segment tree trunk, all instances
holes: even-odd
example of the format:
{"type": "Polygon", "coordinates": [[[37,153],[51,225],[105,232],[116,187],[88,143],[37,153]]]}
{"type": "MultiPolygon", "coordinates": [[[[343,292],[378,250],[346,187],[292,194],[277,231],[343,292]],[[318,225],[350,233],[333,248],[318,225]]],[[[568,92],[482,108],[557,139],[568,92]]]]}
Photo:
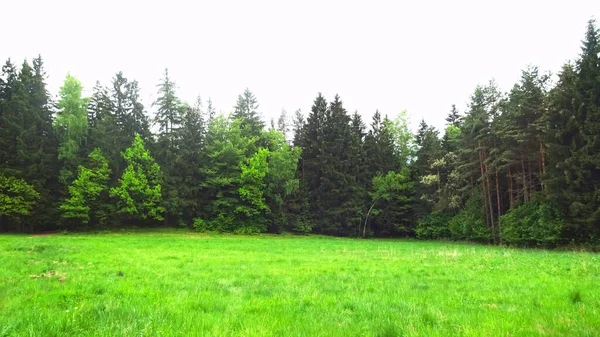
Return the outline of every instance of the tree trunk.
{"type": "Polygon", "coordinates": [[[531,199],[531,195],[534,191],[533,182],[533,178],[531,166],[531,160],[529,160],[527,161],[528,171],[528,188],[530,195],[530,197],[531,199]]]}
{"type": "Polygon", "coordinates": [[[509,208],[512,209],[514,205],[513,190],[513,180],[511,167],[509,166],[508,176],[509,190],[509,208]]]}
{"type": "MultiPolygon", "coordinates": [[[[492,237],[495,244],[495,234],[494,236],[495,228],[493,210],[490,187],[488,169],[487,171],[487,166],[484,162],[485,158],[485,154],[484,151],[479,150],[480,170],[481,170],[485,208],[487,214],[486,219],[488,227],[491,229],[492,237]]],[[[479,147],[481,148],[481,143],[479,143],[479,147]]]]}
{"type": "Polygon", "coordinates": [[[543,143],[544,142],[540,141],[540,182],[542,191],[546,190],[545,189],[543,179],[545,175],[545,156],[544,152],[543,143]]]}
{"type": "Polygon", "coordinates": [[[498,226],[498,235],[499,243],[502,244],[502,239],[501,226],[500,217],[502,213],[501,199],[500,197],[499,176],[498,169],[496,165],[495,170],[496,190],[497,203],[498,221],[497,228],[498,226]]]}
{"type": "Polygon", "coordinates": [[[478,150],[480,169],[482,181],[482,187],[483,199],[485,204],[486,222],[488,227],[492,226],[491,225],[490,218],[488,212],[488,207],[486,187],[485,180],[485,173],[483,161],[483,155],[481,150],[478,150]]]}
{"type": "Polygon", "coordinates": [[[520,155],[521,163],[521,167],[522,173],[521,171],[522,181],[523,195],[523,199],[525,203],[528,202],[528,197],[526,173],[524,158],[523,150],[521,144],[521,151],[520,155]]]}
{"type": "Polygon", "coordinates": [[[487,165],[484,164],[485,169],[486,173],[485,178],[485,183],[487,186],[487,192],[488,204],[490,216],[491,227],[493,243],[495,244],[497,243],[496,236],[495,216],[494,215],[493,204],[491,188],[489,171],[487,165]]]}
{"type": "Polygon", "coordinates": [[[362,237],[365,238],[366,233],[366,229],[368,218],[370,214],[370,213],[378,200],[377,198],[373,203],[369,209],[365,219],[365,224],[364,222],[362,237]]]}

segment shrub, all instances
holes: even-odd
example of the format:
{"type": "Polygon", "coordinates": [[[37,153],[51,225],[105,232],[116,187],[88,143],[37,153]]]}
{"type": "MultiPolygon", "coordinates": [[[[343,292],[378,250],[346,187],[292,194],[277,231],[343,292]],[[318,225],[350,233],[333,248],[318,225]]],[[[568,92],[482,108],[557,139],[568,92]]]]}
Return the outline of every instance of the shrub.
{"type": "Polygon", "coordinates": [[[208,225],[206,221],[205,221],[201,218],[195,218],[193,221],[193,229],[196,231],[200,232],[204,232],[208,230],[208,225]]]}
{"type": "Polygon", "coordinates": [[[540,195],[534,196],[531,201],[510,210],[500,218],[500,222],[503,241],[506,243],[527,246],[538,245],[554,245],[558,243],[563,226],[562,219],[554,207],[550,204],[543,201],[540,195]]]}
{"type": "Polygon", "coordinates": [[[473,191],[461,211],[449,221],[448,226],[453,239],[463,240],[484,241],[489,241],[491,238],[491,232],[486,222],[485,207],[482,196],[481,190],[478,189],[473,191]]]}
{"type": "Polygon", "coordinates": [[[448,224],[451,218],[449,214],[439,211],[435,211],[419,219],[415,232],[417,238],[422,239],[442,239],[451,237],[451,233],[448,227],[448,224]]]}

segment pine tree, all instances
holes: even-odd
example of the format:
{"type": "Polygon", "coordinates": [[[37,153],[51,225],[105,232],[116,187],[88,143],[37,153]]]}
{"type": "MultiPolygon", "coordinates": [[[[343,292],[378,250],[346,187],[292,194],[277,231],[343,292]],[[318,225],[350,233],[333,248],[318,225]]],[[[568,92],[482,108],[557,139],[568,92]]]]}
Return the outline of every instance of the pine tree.
{"type": "Polygon", "coordinates": [[[593,240],[600,236],[600,204],[596,195],[600,187],[599,171],[600,156],[600,143],[597,136],[600,130],[600,60],[599,33],[594,20],[589,20],[581,54],[574,66],[566,65],[559,75],[559,82],[549,95],[551,105],[546,118],[549,125],[548,136],[548,196],[560,209],[565,218],[565,236],[582,240],[593,240]]]}
{"type": "Polygon", "coordinates": [[[237,101],[232,118],[241,120],[242,122],[241,126],[245,136],[252,137],[260,137],[265,126],[258,111],[258,102],[254,94],[247,88],[246,88],[243,93],[239,95],[237,101]]]}
{"type": "Polygon", "coordinates": [[[461,124],[460,123],[461,118],[459,113],[457,109],[455,104],[453,104],[450,112],[446,119],[447,124],[450,125],[457,127],[461,124]]]}
{"type": "Polygon", "coordinates": [[[201,184],[204,179],[200,169],[201,168],[204,151],[206,129],[201,100],[199,97],[195,107],[185,106],[181,124],[176,137],[179,140],[178,149],[179,154],[175,172],[181,179],[179,186],[176,186],[182,209],[182,216],[184,221],[191,223],[193,219],[201,216],[201,210],[203,198],[201,191],[201,184]]]}
{"type": "Polygon", "coordinates": [[[159,132],[155,151],[157,162],[160,166],[164,174],[164,178],[162,186],[163,206],[166,210],[165,215],[165,225],[171,220],[177,220],[183,213],[183,202],[180,196],[179,188],[182,184],[183,177],[178,172],[178,167],[181,161],[179,152],[180,140],[179,130],[182,122],[182,115],[192,108],[186,105],[182,105],[175,91],[176,87],[175,83],[169,78],[168,70],[165,69],[164,77],[158,86],[158,95],[156,100],[153,104],[157,109],[154,121],[159,127],[159,132]]]}
{"type": "Polygon", "coordinates": [[[169,135],[180,127],[182,117],[180,108],[181,104],[175,92],[176,86],[169,76],[168,69],[165,69],[164,76],[161,83],[158,86],[158,97],[152,105],[157,107],[156,115],[154,120],[157,125],[158,123],[161,134],[169,135]]]}

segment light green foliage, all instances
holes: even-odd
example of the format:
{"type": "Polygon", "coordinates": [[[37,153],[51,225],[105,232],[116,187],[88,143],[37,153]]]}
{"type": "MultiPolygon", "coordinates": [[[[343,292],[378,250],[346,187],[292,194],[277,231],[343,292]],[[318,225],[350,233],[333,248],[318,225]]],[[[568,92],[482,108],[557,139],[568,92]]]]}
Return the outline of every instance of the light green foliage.
{"type": "Polygon", "coordinates": [[[131,147],[127,148],[122,154],[127,163],[127,167],[124,171],[117,187],[111,188],[110,192],[110,196],[118,199],[117,212],[122,214],[126,214],[136,218],[162,220],[162,214],[165,210],[161,205],[161,181],[162,179],[160,167],[146,149],[144,143],[139,134],[137,134],[131,147]]]}
{"type": "Polygon", "coordinates": [[[263,194],[265,187],[264,179],[269,169],[267,162],[270,150],[261,148],[257,152],[246,161],[240,164],[241,173],[240,178],[240,186],[238,190],[240,198],[243,203],[236,207],[236,212],[242,214],[249,219],[252,219],[263,212],[268,212],[269,209],[265,202],[263,194]]]}
{"type": "Polygon", "coordinates": [[[30,215],[32,210],[39,198],[39,194],[33,186],[21,179],[0,174],[0,217],[5,216],[12,218],[16,218],[23,216],[30,215]]]}
{"type": "Polygon", "coordinates": [[[445,151],[450,152],[458,150],[459,146],[461,133],[461,129],[457,126],[453,125],[448,125],[445,129],[445,131],[442,142],[442,145],[445,151]]]}
{"type": "Polygon", "coordinates": [[[403,110],[393,120],[387,119],[384,120],[385,127],[389,129],[393,139],[396,153],[399,159],[400,165],[405,165],[411,160],[412,160],[416,152],[414,137],[408,126],[409,120],[407,111],[403,110]]]}
{"type": "MultiPolygon", "coordinates": [[[[108,162],[99,148],[95,148],[88,156],[90,161],[89,168],[81,165],[79,166],[77,178],[73,181],[69,187],[69,197],[60,206],[61,211],[63,212],[62,217],[66,219],[78,220],[83,223],[88,223],[90,220],[90,211],[102,193],[108,190],[108,183],[110,176],[110,170],[108,166],[108,162]]],[[[99,209],[94,209],[98,218],[99,209]]]]}
{"type": "Polygon", "coordinates": [[[157,231],[43,236],[45,237],[0,236],[0,295],[0,335],[41,337],[54,336],[74,337],[87,336],[233,336],[266,337],[284,336],[447,337],[451,336],[574,337],[596,336],[600,325],[599,255],[579,252],[551,252],[449,243],[394,240],[360,240],[311,236],[262,236],[254,237],[196,234],[185,231],[161,230],[157,231]]]}
{"type": "MultiPolygon", "coordinates": [[[[407,231],[411,220],[409,216],[410,212],[410,205],[412,201],[412,196],[414,188],[414,184],[410,177],[409,167],[405,167],[398,172],[389,172],[384,175],[378,175],[373,178],[372,183],[373,189],[370,194],[372,201],[370,213],[380,217],[385,218],[389,228],[379,228],[381,232],[393,233],[407,231]]],[[[368,212],[363,231],[363,236],[365,235],[366,225],[369,214],[368,212]]]]}
{"type": "Polygon", "coordinates": [[[300,147],[292,147],[286,142],[284,133],[272,129],[265,133],[264,138],[268,140],[270,152],[268,159],[268,171],[265,177],[265,197],[270,210],[270,217],[269,221],[276,231],[278,231],[285,227],[287,227],[291,217],[287,208],[291,196],[298,191],[300,182],[297,176],[297,169],[301,151],[300,147]]]}
{"type": "Polygon", "coordinates": [[[54,122],[54,126],[59,137],[60,141],[58,152],[58,158],[66,162],[67,167],[63,167],[60,176],[61,182],[67,183],[71,180],[74,173],[68,168],[72,163],[77,161],[80,147],[85,140],[88,134],[88,121],[87,110],[88,98],[82,98],[82,93],[83,87],[80,81],[76,78],[68,74],[63,85],[60,89],[60,100],[58,104],[59,111],[54,122]]]}
{"type": "Polygon", "coordinates": [[[409,177],[408,171],[405,167],[401,172],[389,172],[385,175],[378,175],[374,177],[372,182],[374,190],[371,194],[373,201],[381,199],[386,200],[392,200],[397,195],[412,187],[412,182],[409,177]]]}

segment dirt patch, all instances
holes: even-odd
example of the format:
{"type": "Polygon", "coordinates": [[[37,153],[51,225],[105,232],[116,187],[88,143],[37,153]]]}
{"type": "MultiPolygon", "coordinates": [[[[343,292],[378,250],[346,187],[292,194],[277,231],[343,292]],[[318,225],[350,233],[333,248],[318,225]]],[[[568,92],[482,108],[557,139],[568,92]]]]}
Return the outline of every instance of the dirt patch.
{"type": "Polygon", "coordinates": [[[32,236],[36,237],[52,235],[57,234],[59,234],[63,232],[59,230],[54,230],[56,231],[47,231],[35,233],[32,234],[32,236]]]}

